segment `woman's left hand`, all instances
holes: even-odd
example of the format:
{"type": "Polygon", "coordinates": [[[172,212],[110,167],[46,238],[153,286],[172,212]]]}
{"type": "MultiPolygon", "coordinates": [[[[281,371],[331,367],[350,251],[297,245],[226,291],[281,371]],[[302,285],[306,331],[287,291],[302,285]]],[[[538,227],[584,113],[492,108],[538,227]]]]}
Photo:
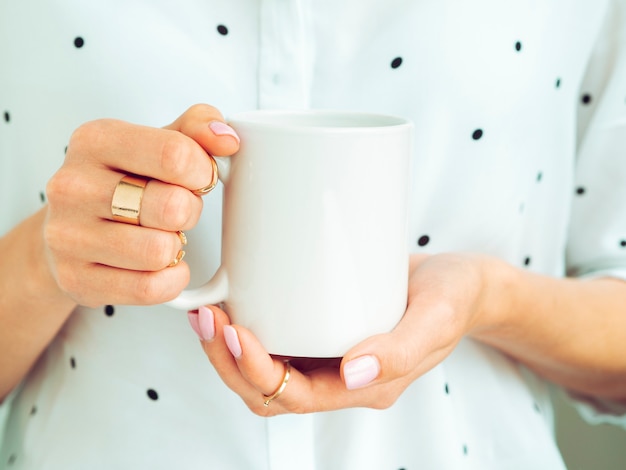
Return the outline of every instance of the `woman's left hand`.
{"type": "Polygon", "coordinates": [[[242,326],[230,324],[228,316],[217,307],[203,307],[197,312],[189,312],[190,322],[202,340],[204,351],[225,383],[240,396],[253,412],[262,416],[271,416],[285,413],[303,413],[325,411],[354,407],[382,409],[390,407],[412,382],[442,361],[455,347],[461,339],[479,325],[484,326],[488,316],[487,306],[492,307],[499,297],[501,288],[493,285],[499,278],[496,274],[504,263],[488,256],[465,254],[443,254],[434,256],[412,255],[410,265],[408,307],[402,319],[393,331],[368,338],[350,350],[342,359],[291,359],[291,376],[282,394],[265,407],[265,397],[274,393],[282,382],[285,372],[285,358],[270,356],[252,333],[242,326]]]}

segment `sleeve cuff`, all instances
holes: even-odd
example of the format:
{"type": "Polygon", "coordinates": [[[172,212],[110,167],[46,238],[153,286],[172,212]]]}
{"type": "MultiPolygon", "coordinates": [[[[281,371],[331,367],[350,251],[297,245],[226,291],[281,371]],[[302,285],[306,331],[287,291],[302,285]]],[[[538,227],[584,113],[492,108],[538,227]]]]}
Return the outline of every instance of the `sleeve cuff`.
{"type": "Polygon", "coordinates": [[[583,395],[569,391],[565,391],[566,399],[574,406],[585,421],[591,424],[611,424],[626,429],[626,402],[620,402],[583,395]]]}

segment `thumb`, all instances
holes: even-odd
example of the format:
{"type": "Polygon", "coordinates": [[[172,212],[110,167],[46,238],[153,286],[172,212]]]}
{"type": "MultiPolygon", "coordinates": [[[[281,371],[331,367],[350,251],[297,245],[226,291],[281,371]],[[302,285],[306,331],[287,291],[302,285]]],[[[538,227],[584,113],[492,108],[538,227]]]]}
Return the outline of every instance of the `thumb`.
{"type": "Polygon", "coordinates": [[[375,384],[380,384],[392,381],[407,375],[413,362],[411,350],[406,344],[397,340],[395,330],[393,332],[374,336],[365,340],[353,348],[344,356],[341,366],[341,374],[347,389],[352,390],[375,384]]]}
{"type": "Polygon", "coordinates": [[[211,155],[220,156],[225,156],[234,154],[239,149],[239,138],[234,129],[226,124],[220,111],[212,106],[204,104],[197,104],[192,106],[179,117],[171,124],[164,127],[167,129],[178,131],[193,139],[211,155]]]}
{"type": "Polygon", "coordinates": [[[350,350],[344,357],[341,365],[342,377],[348,389],[360,388],[373,384],[381,384],[401,379],[406,386],[441,362],[454,348],[462,336],[463,331],[455,317],[455,311],[445,302],[434,302],[429,298],[424,299],[413,299],[403,317],[394,330],[389,333],[373,336],[365,340],[350,350]]]}

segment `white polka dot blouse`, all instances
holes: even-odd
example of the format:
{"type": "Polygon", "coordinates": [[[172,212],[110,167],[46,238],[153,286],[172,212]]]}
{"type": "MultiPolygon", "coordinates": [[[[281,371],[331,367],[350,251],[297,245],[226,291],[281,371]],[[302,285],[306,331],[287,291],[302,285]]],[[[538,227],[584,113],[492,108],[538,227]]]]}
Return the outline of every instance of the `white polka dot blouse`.
{"type": "MultiPolygon", "coordinates": [[[[555,276],[626,276],[626,2],[622,0],[465,1],[447,0],[199,0],[117,1],[23,0],[0,3],[0,235],[46,203],[45,184],[61,164],[71,131],[88,120],[109,117],[152,126],[164,126],[194,103],[210,103],[227,115],[257,108],[326,108],[387,113],[411,118],[416,128],[411,174],[410,245],[412,252],[474,251],[495,255],[520,268],[555,276]]],[[[553,437],[549,385],[494,349],[465,339],[444,362],[413,383],[393,407],[383,411],[360,409],[265,419],[256,416],[223,384],[204,355],[184,313],[164,306],[140,307],[109,305],[94,309],[78,308],[6,405],[8,417],[0,452],[0,470],[62,469],[389,470],[412,469],[556,470],[565,468],[553,437]]],[[[219,264],[221,196],[217,190],[206,198],[200,225],[189,233],[188,256],[194,285],[208,278],[219,264]]]]}

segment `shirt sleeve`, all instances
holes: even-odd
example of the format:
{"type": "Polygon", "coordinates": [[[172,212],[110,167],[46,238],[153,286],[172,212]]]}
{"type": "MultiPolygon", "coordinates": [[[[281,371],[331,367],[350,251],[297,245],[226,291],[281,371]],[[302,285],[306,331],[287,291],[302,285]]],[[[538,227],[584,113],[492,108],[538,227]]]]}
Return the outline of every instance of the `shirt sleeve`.
{"type": "Polygon", "coordinates": [[[600,39],[589,64],[587,77],[582,85],[579,108],[579,140],[574,182],[572,210],[567,252],[567,267],[569,276],[582,277],[611,276],[626,280],[626,0],[615,1],[614,10],[607,21],[606,32],[600,39]]]}
{"type": "MultiPolygon", "coordinates": [[[[583,278],[611,277],[626,280],[626,0],[615,0],[606,21],[606,26],[597,43],[588,66],[586,78],[582,84],[578,111],[579,138],[567,252],[567,271],[569,276],[583,278]]],[[[591,423],[612,423],[626,428],[626,406],[569,392],[569,397],[584,419],[591,423]]]]}

